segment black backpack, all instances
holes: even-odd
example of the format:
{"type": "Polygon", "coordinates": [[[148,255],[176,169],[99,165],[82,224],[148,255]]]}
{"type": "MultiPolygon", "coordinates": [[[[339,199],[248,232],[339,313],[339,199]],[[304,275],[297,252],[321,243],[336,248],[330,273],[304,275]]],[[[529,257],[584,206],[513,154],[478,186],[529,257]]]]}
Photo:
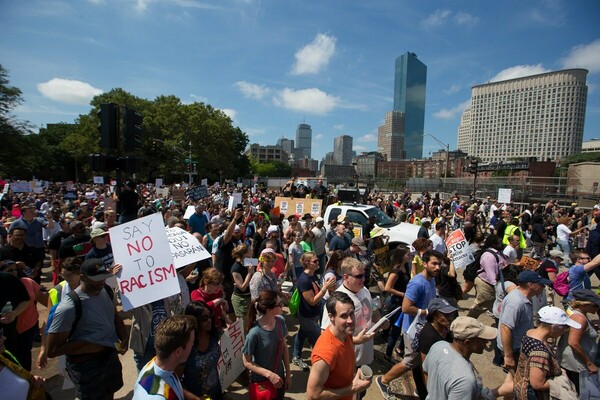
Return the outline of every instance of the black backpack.
{"type": "MultiPolygon", "coordinates": [[[[72,337],[81,318],[82,314],[82,305],[81,300],[79,296],[74,289],[66,295],[73,301],[75,309],[76,316],[70,331],[69,335],[69,339],[72,337]]],[[[113,290],[109,285],[105,284],[104,289],[107,293],[112,301],[114,298],[114,294],[113,290]]]]}
{"type": "MultiPolygon", "coordinates": [[[[464,280],[473,282],[478,275],[478,271],[481,269],[480,260],[482,256],[487,250],[477,250],[474,255],[475,260],[466,267],[464,271],[463,276],[464,280]]],[[[499,259],[496,253],[488,251],[493,254],[497,262],[499,262],[499,259]]]]}

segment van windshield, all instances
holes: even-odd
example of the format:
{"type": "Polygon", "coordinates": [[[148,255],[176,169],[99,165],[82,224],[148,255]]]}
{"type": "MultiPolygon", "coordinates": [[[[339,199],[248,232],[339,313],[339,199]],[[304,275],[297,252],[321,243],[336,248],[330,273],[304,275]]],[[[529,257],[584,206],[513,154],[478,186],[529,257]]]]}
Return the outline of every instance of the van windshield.
{"type": "Polygon", "coordinates": [[[376,207],[375,207],[365,210],[365,212],[370,219],[371,216],[375,216],[377,220],[376,219],[376,224],[379,226],[386,227],[397,225],[397,223],[392,220],[389,216],[376,207]]]}

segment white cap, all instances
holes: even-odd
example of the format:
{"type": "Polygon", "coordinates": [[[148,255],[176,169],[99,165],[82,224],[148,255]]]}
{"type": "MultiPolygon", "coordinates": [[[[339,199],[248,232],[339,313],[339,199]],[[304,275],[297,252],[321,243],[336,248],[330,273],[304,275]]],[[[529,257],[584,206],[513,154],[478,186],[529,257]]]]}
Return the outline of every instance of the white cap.
{"type": "Polygon", "coordinates": [[[315,221],[316,223],[323,222],[324,222],[324,219],[321,217],[317,217],[315,221]]]}
{"type": "Polygon", "coordinates": [[[273,232],[278,232],[279,230],[278,226],[276,225],[270,225],[267,231],[267,234],[269,234],[273,232]]]}
{"type": "Polygon", "coordinates": [[[581,329],[581,324],[569,318],[565,312],[561,309],[557,307],[551,306],[546,306],[541,308],[538,312],[539,317],[539,321],[549,324],[560,325],[567,325],[576,329],[581,329]]]}

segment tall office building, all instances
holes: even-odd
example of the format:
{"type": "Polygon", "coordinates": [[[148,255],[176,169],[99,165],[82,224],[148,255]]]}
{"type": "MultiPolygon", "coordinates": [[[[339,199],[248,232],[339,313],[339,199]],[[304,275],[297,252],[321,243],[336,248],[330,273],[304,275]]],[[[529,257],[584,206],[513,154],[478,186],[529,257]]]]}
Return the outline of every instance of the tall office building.
{"type": "Polygon", "coordinates": [[[302,149],[303,157],[311,158],[312,140],[312,130],[310,125],[302,123],[298,125],[296,132],[296,149],[302,149]]]}
{"type": "Polygon", "coordinates": [[[352,161],[353,153],[352,149],[353,145],[353,138],[347,135],[343,135],[338,137],[334,138],[334,143],[333,156],[334,164],[339,165],[351,165],[352,161]]]}
{"type": "Polygon", "coordinates": [[[558,161],[563,157],[581,152],[588,90],[586,79],[588,71],[584,69],[569,69],[475,86],[472,88],[471,107],[464,114],[458,130],[458,148],[486,162],[499,162],[517,158],[537,157],[540,161],[558,161]]]}
{"type": "Polygon", "coordinates": [[[377,151],[384,157],[386,161],[398,161],[404,159],[404,150],[405,137],[404,135],[405,119],[404,113],[396,111],[386,112],[384,124],[378,127],[378,138],[377,151]]]}
{"type": "Polygon", "coordinates": [[[404,147],[405,157],[409,159],[415,158],[421,159],[423,150],[424,121],[425,111],[426,87],[427,69],[426,65],[421,62],[414,53],[407,52],[396,59],[395,64],[394,101],[394,105],[393,110],[405,113],[404,140],[404,147]]]}
{"type": "Polygon", "coordinates": [[[282,137],[278,139],[277,144],[279,146],[290,155],[292,155],[294,148],[294,140],[285,138],[286,137],[282,137]]]}

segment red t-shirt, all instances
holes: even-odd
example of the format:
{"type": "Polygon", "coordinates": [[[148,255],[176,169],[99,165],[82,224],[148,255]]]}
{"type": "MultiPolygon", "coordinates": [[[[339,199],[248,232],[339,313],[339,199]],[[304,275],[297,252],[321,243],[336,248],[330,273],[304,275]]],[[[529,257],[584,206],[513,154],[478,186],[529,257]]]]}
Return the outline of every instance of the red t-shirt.
{"type": "MultiPolygon", "coordinates": [[[[311,361],[313,365],[319,360],[323,360],[330,368],[330,373],[324,385],[324,389],[339,389],[351,385],[355,374],[355,352],[351,334],[346,336],[346,340],[342,342],[332,334],[328,327],[320,335],[313,349],[311,357],[311,361]]],[[[339,398],[345,400],[352,400],[353,394],[339,398]]]]}
{"type": "Polygon", "coordinates": [[[35,299],[37,295],[41,288],[36,282],[29,278],[24,277],[20,279],[26,288],[30,299],[27,307],[17,318],[17,324],[16,326],[18,333],[22,333],[33,327],[34,325],[38,323],[39,316],[36,305],[35,299]]]}
{"type": "Polygon", "coordinates": [[[200,301],[206,304],[208,308],[212,311],[213,315],[213,323],[217,328],[221,328],[223,325],[222,319],[223,317],[223,310],[221,306],[215,307],[214,300],[219,298],[223,298],[223,293],[220,288],[216,293],[210,294],[206,293],[201,287],[191,292],[191,301],[200,301]]]}

